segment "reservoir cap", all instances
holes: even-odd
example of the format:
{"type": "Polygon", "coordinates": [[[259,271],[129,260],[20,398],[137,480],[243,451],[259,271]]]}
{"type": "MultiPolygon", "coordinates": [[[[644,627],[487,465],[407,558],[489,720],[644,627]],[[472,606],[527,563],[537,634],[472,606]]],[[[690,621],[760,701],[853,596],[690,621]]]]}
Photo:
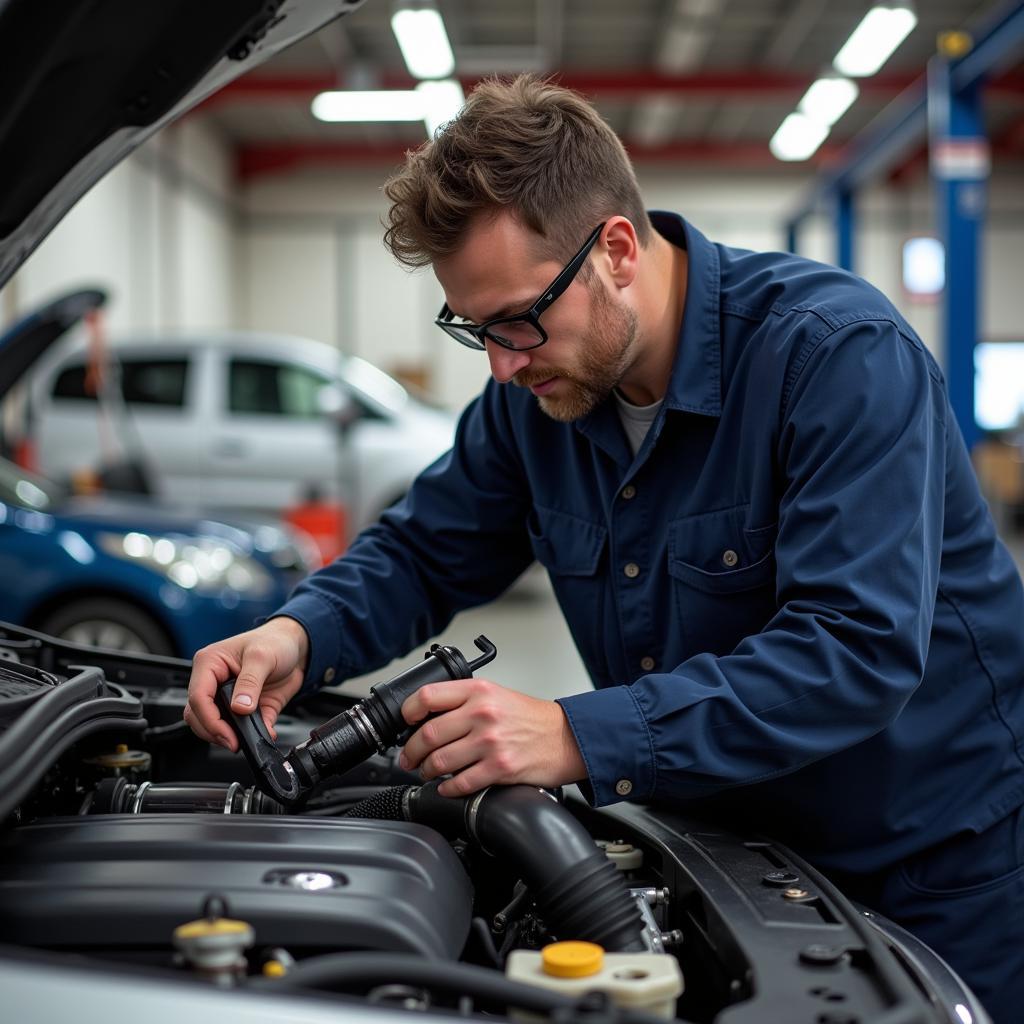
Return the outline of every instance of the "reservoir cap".
{"type": "Polygon", "coordinates": [[[544,973],[551,976],[566,978],[578,978],[597,974],[602,969],[604,953],[603,947],[594,943],[579,941],[564,941],[549,944],[542,949],[542,968],[544,973]]]}

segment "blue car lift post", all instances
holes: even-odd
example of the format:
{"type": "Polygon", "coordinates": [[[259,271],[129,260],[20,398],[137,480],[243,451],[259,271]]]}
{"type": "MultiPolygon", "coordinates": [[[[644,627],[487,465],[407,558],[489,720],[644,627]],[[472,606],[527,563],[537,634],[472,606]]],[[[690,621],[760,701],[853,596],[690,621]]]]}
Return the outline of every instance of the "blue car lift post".
{"type": "Polygon", "coordinates": [[[961,56],[938,54],[929,62],[928,75],[907,88],[866,131],[852,141],[842,164],[819,178],[802,204],[785,225],[789,251],[797,251],[800,223],[823,205],[830,204],[835,224],[837,266],[854,269],[855,190],[895,166],[927,135],[939,218],[939,236],[944,245],[946,266],[943,312],[945,370],[952,408],[969,448],[979,437],[974,411],[974,349],[979,331],[980,242],[984,219],[989,158],[982,117],[982,95],[985,77],[999,73],[1018,58],[1024,47],[1024,3],[1017,1],[1004,5],[979,30],[968,53],[961,56]]]}

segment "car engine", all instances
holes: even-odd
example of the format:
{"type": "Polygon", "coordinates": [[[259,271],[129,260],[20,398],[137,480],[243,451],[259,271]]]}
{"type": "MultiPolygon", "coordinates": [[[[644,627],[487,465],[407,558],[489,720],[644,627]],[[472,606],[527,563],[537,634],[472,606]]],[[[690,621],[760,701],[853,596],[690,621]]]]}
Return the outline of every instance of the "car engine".
{"type": "Polygon", "coordinates": [[[0,625],[0,981],[17,1004],[16,983],[34,977],[32,1004],[50,980],[108,979],[113,991],[138,993],[137,1011],[149,1013],[142,994],[177,992],[215,1001],[195,1012],[243,1020],[251,994],[277,998],[274,1020],[312,1020],[323,1001],[384,1013],[523,1015],[562,1021],[591,1020],[846,1024],[964,1020],[957,1003],[983,1013],[928,950],[852,905],[812,867],[778,844],[689,820],[674,809],[621,805],[595,812],[574,789],[552,793],[525,786],[496,787],[461,801],[439,797],[436,786],[402,770],[380,720],[336,689],[296,702],[277,723],[277,741],[255,737],[246,758],[198,741],[182,721],[190,663],[76,647],[30,631],[0,625]],[[368,740],[359,757],[317,761],[316,780],[300,798],[280,800],[283,760],[301,767],[316,741],[338,733],[319,723],[344,721],[349,744],[368,740]],[[266,784],[267,771],[278,771],[280,785],[266,784]]]}

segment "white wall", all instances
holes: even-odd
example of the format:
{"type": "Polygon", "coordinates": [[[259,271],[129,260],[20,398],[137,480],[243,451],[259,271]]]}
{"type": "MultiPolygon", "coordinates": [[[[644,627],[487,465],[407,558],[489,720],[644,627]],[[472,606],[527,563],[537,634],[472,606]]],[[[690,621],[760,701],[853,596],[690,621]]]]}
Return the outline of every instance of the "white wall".
{"type": "MultiPolygon", "coordinates": [[[[431,389],[437,398],[456,409],[477,391],[487,372],[479,355],[447,342],[431,324],[444,296],[429,270],[410,274],[394,262],[383,247],[381,219],[387,207],[380,188],[387,172],[307,172],[262,178],[245,190],[240,249],[243,256],[242,318],[245,326],[294,330],[327,340],[388,367],[418,362],[430,371],[431,389]]],[[[804,171],[703,173],[641,168],[638,175],[649,207],[679,210],[714,240],[750,249],[784,248],[784,218],[798,204],[809,179],[804,171]]],[[[923,176],[901,185],[880,185],[857,196],[856,271],[888,294],[941,360],[941,305],[905,295],[901,285],[901,248],[907,237],[935,232],[931,185],[923,176]]],[[[1022,336],[1017,299],[1024,256],[1024,174],[1019,166],[1013,170],[997,168],[989,190],[989,212],[983,247],[982,336],[988,338],[1022,336]]],[[[800,232],[800,251],[816,259],[835,260],[835,242],[828,215],[810,217],[800,232]]]]}
{"type": "Polygon", "coordinates": [[[243,198],[245,217],[241,231],[242,326],[300,333],[331,342],[347,353],[360,355],[389,370],[413,368],[427,372],[432,397],[453,408],[460,408],[482,385],[487,375],[486,359],[445,339],[432,323],[443,301],[443,294],[429,270],[411,273],[398,265],[383,246],[381,220],[387,205],[380,190],[387,171],[334,171],[263,177],[246,190],[243,198]]]}
{"type": "Polygon", "coordinates": [[[187,121],[161,133],[108,175],[77,204],[5,287],[0,307],[6,320],[51,297],[78,286],[97,285],[109,290],[108,321],[113,329],[236,325],[238,318],[236,271],[237,232],[230,151],[224,143],[199,121],[187,121]]]}

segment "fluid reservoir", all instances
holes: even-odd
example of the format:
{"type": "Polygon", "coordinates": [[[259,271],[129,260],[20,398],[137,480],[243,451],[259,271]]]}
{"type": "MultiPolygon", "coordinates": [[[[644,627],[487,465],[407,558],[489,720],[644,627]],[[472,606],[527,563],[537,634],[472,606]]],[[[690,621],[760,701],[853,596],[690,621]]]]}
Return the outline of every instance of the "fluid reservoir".
{"type": "Polygon", "coordinates": [[[510,979],[560,992],[573,997],[595,990],[605,993],[617,1006],[643,1011],[669,1019],[675,1018],[675,1002],[683,990],[683,977],[677,960],[670,955],[653,953],[605,953],[601,946],[587,942],[566,941],[549,944],[542,951],[515,950],[508,955],[505,973],[510,979]]]}

